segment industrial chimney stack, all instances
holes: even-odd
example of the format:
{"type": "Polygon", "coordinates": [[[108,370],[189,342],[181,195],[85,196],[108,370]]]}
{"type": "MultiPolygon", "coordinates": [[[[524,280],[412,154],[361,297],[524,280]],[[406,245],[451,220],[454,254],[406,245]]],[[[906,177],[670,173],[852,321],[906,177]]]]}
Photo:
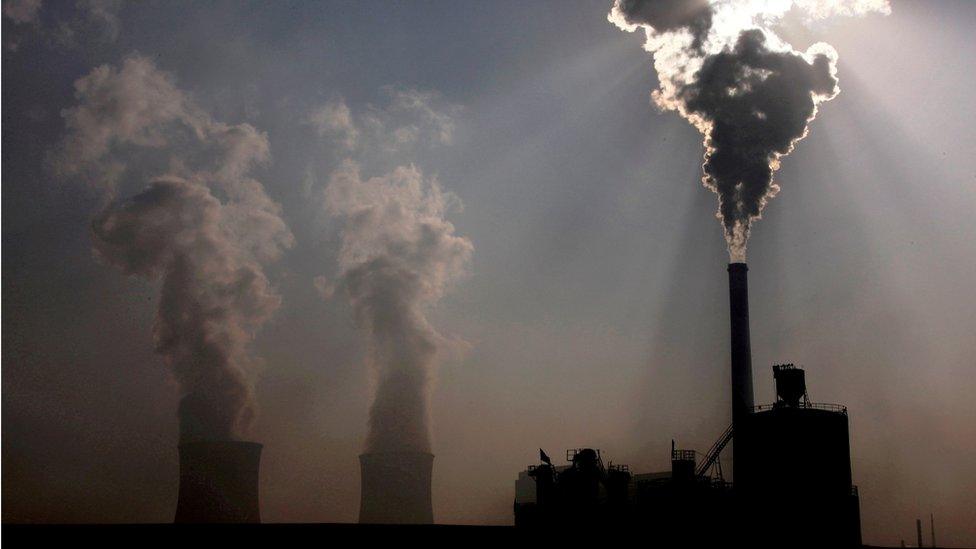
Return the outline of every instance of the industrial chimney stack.
{"type": "Polygon", "coordinates": [[[175,519],[176,523],[260,523],[258,489],[260,456],[263,445],[257,443],[226,440],[201,440],[184,442],[179,445],[180,465],[180,478],[179,495],[175,519]]]}
{"type": "Polygon", "coordinates": [[[433,524],[431,489],[433,454],[421,452],[381,452],[360,455],[361,469],[361,504],[359,522],[374,524],[433,524]]]}
{"type": "MultiPolygon", "coordinates": [[[[751,363],[751,352],[749,318],[747,266],[745,263],[732,263],[728,265],[730,301],[731,349],[732,414],[733,429],[742,424],[742,420],[751,413],[754,405],[751,363]]],[[[740,463],[736,455],[743,455],[739,450],[742,445],[734,443],[736,439],[733,434],[733,470],[740,463]]]]}

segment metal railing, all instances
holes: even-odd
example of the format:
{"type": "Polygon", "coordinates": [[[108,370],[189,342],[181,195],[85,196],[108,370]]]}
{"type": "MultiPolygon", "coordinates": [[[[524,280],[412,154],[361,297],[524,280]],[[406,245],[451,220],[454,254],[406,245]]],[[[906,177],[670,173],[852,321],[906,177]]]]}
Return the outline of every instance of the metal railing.
{"type": "Polygon", "coordinates": [[[704,477],[712,466],[718,459],[721,452],[728,443],[733,438],[733,425],[730,425],[722,434],[709,450],[705,458],[696,469],[696,476],[700,477],[704,477]]]}
{"type": "MultiPolygon", "coordinates": [[[[800,402],[796,408],[822,410],[836,412],[847,414],[847,407],[842,405],[829,403],[808,403],[800,402]]],[[[766,404],[752,407],[753,412],[769,411],[768,410],[785,407],[783,404],[772,403],[774,404],[766,404]]]]}

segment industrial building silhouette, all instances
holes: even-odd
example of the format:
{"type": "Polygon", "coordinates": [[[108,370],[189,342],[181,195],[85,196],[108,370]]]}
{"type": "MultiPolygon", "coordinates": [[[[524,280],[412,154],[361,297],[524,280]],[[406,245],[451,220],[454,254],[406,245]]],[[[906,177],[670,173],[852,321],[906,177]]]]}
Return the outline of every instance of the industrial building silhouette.
{"type": "Polygon", "coordinates": [[[579,449],[567,451],[567,465],[558,466],[540,449],[541,464],[528,467],[516,480],[515,523],[519,529],[564,531],[593,528],[609,531],[633,528],[649,529],[657,541],[670,544],[737,543],[767,546],[777,545],[835,547],[861,546],[859,500],[856,487],[852,483],[848,418],[845,406],[810,402],[806,389],[805,371],[790,364],[772,366],[776,389],[776,402],[755,407],[753,400],[747,276],[747,264],[734,262],[728,266],[730,299],[732,422],[705,455],[672,447],[670,472],[640,474],[631,472],[627,466],[607,464],[598,449],[579,449]],[[732,482],[726,481],[719,455],[732,443],[732,482]]]}
{"type": "MultiPolygon", "coordinates": [[[[566,451],[566,465],[557,465],[540,449],[540,464],[528,467],[517,478],[514,509],[515,535],[564,533],[584,530],[618,532],[651,528],[659,544],[742,543],[765,546],[784,544],[794,546],[853,547],[861,544],[858,492],[852,482],[848,416],[844,406],[811,402],[806,389],[805,371],[790,364],[772,366],[777,398],[772,404],[755,406],[753,398],[747,271],[745,263],[729,264],[732,422],[705,455],[671,446],[671,471],[637,474],[624,465],[608,463],[599,449],[582,448],[566,451]],[[726,480],[720,456],[731,443],[732,453],[731,481],[726,480]]],[[[260,523],[258,504],[258,472],[261,444],[232,441],[193,441],[180,444],[180,490],[175,523],[260,523]]],[[[434,456],[420,451],[361,454],[361,493],[359,521],[361,525],[431,525],[434,519],[430,493],[434,456]]]]}

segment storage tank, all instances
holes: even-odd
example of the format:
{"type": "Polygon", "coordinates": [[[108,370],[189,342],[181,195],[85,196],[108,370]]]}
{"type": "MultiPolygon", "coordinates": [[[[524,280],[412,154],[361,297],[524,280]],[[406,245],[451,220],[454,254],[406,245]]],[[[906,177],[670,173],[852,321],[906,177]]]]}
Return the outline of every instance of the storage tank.
{"type": "Polygon", "coordinates": [[[790,382],[777,385],[786,394],[780,394],[775,404],[759,407],[735,426],[736,460],[735,491],[747,510],[741,524],[756,535],[770,537],[763,542],[843,547],[860,546],[859,501],[852,482],[848,415],[845,407],[832,404],[812,404],[797,397],[805,394],[805,386],[797,386],[804,378],[798,374],[789,374],[790,382]],[[798,541],[794,536],[801,532],[803,539],[798,541]]]}

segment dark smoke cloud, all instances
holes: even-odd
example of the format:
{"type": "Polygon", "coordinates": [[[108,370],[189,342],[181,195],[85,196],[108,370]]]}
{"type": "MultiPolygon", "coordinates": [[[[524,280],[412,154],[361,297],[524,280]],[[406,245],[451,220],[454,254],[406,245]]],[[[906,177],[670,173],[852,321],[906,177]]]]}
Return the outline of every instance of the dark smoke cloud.
{"type": "Polygon", "coordinates": [[[722,221],[732,261],[744,261],[752,223],[759,218],[768,200],[780,191],[773,178],[781,157],[790,153],[798,140],[804,138],[821,102],[832,99],[839,91],[836,75],[837,54],[828,44],[816,43],[805,52],[798,52],[767,28],[792,7],[807,11],[809,19],[840,15],[858,15],[872,11],[888,12],[886,0],[853,0],[825,2],[798,0],[777,3],[717,0],[662,1],[616,0],[607,18],[624,30],[633,31],[643,27],[647,38],[645,49],[652,52],[661,87],[651,94],[659,108],[677,111],[700,130],[704,137],[704,185],[719,196],[718,218],[722,221]]]}
{"type": "Polygon", "coordinates": [[[759,218],[766,202],[780,190],[773,182],[773,174],[779,165],[779,158],[791,152],[795,143],[806,135],[809,123],[815,117],[818,103],[833,98],[838,92],[834,57],[830,50],[813,54],[810,62],[806,56],[791,52],[772,52],[766,46],[766,37],[760,29],[742,31],[734,48],[706,57],[695,81],[680,89],[679,96],[687,112],[709,122],[705,141],[704,184],[719,196],[719,217],[722,221],[733,253],[739,249],[743,260],[752,221],[759,218]]]}
{"type": "Polygon", "coordinates": [[[255,165],[268,160],[268,138],[248,124],[229,125],[213,120],[176,87],[173,78],[144,57],[131,56],[119,68],[100,66],[75,83],[79,105],[64,112],[68,133],[52,159],[52,166],[64,177],[84,180],[105,191],[109,203],[92,223],[96,256],[127,274],[162,282],[154,328],[155,347],[179,383],[182,395],[179,413],[182,439],[233,439],[245,436],[254,414],[251,379],[256,362],[246,349],[256,332],[281,304],[262,267],[278,258],[294,239],[280,216],[280,209],[249,174],[255,165]],[[157,151],[166,159],[167,171],[126,201],[115,198],[127,194],[128,157],[133,147],[157,151]]]}
{"type": "Polygon", "coordinates": [[[700,48],[707,35],[712,23],[712,10],[708,0],[619,0],[614,4],[614,9],[618,10],[628,24],[633,25],[644,25],[652,28],[659,32],[670,32],[685,29],[689,30],[694,38],[693,47],[700,48]]]}
{"type": "Polygon", "coordinates": [[[426,179],[416,167],[400,167],[381,177],[362,179],[358,164],[348,159],[332,175],[325,192],[329,212],[345,220],[340,258],[340,273],[334,288],[346,294],[352,305],[357,324],[368,334],[368,360],[376,378],[376,390],[371,409],[366,452],[430,451],[429,390],[432,373],[443,339],[427,320],[427,311],[465,271],[473,250],[470,240],[454,235],[454,227],[444,216],[455,202],[453,196],[442,191],[435,180],[426,179]]]}

